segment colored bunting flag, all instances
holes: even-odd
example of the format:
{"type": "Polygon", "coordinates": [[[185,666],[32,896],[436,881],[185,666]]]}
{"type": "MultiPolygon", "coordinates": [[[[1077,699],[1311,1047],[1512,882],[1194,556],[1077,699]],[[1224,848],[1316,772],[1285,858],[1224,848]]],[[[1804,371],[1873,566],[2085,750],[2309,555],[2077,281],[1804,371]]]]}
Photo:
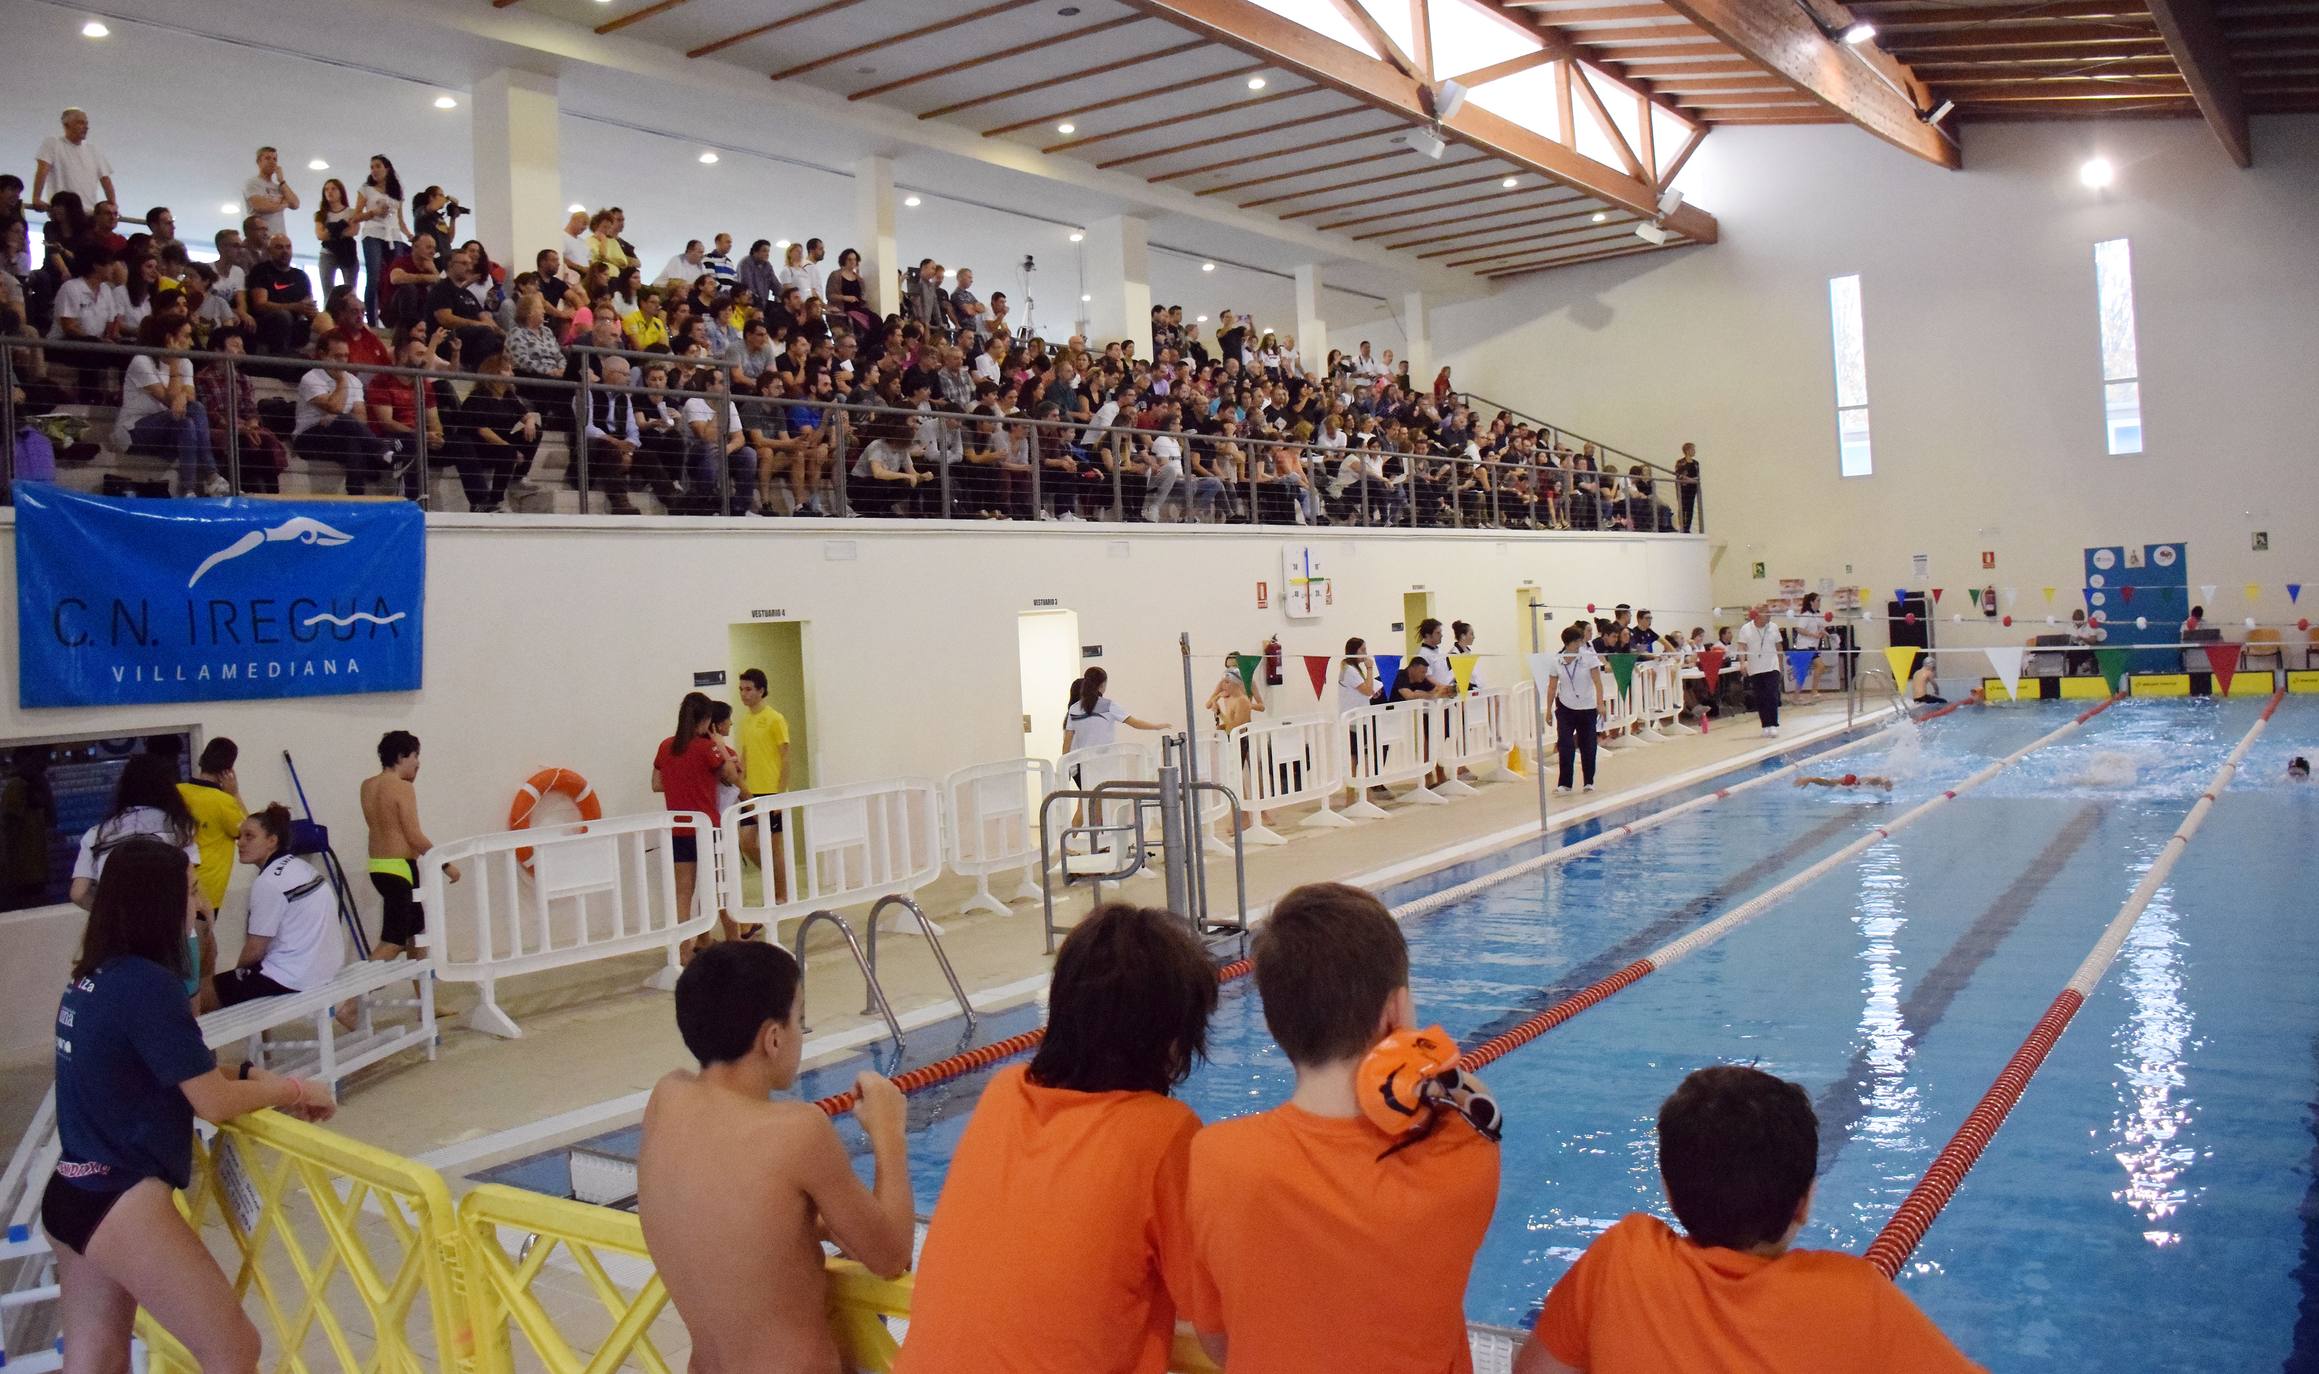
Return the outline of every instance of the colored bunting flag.
{"type": "Polygon", "coordinates": [[[2081,589],[2081,594],[2089,608],[2096,604],[2094,599],[2098,594],[2097,589],[2086,587],[2081,589]]]}
{"type": "Polygon", "coordinates": [[[2231,683],[2239,665],[2241,645],[2234,643],[2215,643],[2202,646],[2215,679],[2218,695],[2228,695],[2231,683]]]}
{"type": "Polygon", "coordinates": [[[1380,690],[1384,693],[1387,701],[1393,701],[1392,693],[1403,656],[1396,654],[1375,654],[1373,659],[1380,690]]]}
{"type": "Polygon", "coordinates": [[[1536,690],[1542,697],[1550,700],[1555,688],[1555,655],[1541,652],[1529,654],[1525,659],[1536,690]]]}
{"type": "Polygon", "coordinates": [[[2298,603],[2302,583],[2288,583],[2284,585],[2289,595],[2291,604],[2298,603]]]}
{"type": "Polygon", "coordinates": [[[1908,599],[1908,592],[1906,588],[1895,588],[1893,599],[1897,602],[1905,603],[1908,599]]]}
{"type": "Polygon", "coordinates": [[[1987,647],[1984,652],[1993,673],[2004,687],[2009,697],[2018,698],[2017,690],[2024,653],[2023,648],[2016,646],[1987,647]]]}
{"type": "Polygon", "coordinates": [[[2124,584],[2119,589],[2120,594],[2125,603],[2131,603],[2134,597],[2135,587],[2131,584],[2124,584]]]}
{"type": "Polygon", "coordinates": [[[2200,584],[2201,603],[2212,603],[2216,598],[2217,586],[2213,584],[2200,584]]]}
{"type": "Polygon", "coordinates": [[[2260,590],[2259,584],[2251,582],[2244,585],[2244,594],[2246,599],[2250,604],[2259,600],[2260,590]]]}
{"type": "Polygon", "coordinates": [[[1325,696],[1328,671],[1332,659],[1325,655],[1304,655],[1302,657],[1317,697],[1325,696]]]}
{"type": "Polygon", "coordinates": [[[2044,586],[2042,590],[2045,601],[2050,604],[2054,600],[2057,589],[2052,586],[2044,586]]]}
{"type": "Polygon", "coordinates": [[[1707,691],[1712,694],[1717,690],[1726,655],[1721,644],[1711,644],[1700,654],[1699,665],[1704,675],[1704,681],[1707,691]]]}
{"type": "Polygon", "coordinates": [[[1254,654],[1235,654],[1231,660],[1231,668],[1242,680],[1245,687],[1253,694],[1255,684],[1255,675],[1262,662],[1261,656],[1254,654]]]}
{"type": "Polygon", "coordinates": [[[1920,647],[1907,645],[1889,646],[1884,650],[1895,684],[1905,685],[1912,674],[1916,657],[1924,651],[1920,647]]]}
{"type": "Polygon", "coordinates": [[[1969,592],[1971,603],[1977,610],[1982,607],[1983,592],[1982,588],[1971,588],[1969,592]]]}
{"type": "Polygon", "coordinates": [[[1450,655],[1450,662],[1455,680],[1460,694],[1471,692],[1474,668],[1478,660],[1478,654],[1469,654],[1450,655]]]}
{"type": "Polygon", "coordinates": [[[1859,589],[1861,609],[1865,610],[1869,608],[1873,601],[1873,593],[1871,588],[1864,586],[1859,589]]]}
{"type": "Polygon", "coordinates": [[[1944,589],[1935,586],[1931,590],[1932,601],[1937,605],[1941,599],[1944,589]]]}
{"type": "Polygon", "coordinates": [[[1818,651],[1807,649],[1789,651],[1787,656],[1791,675],[1800,691],[1809,684],[1811,671],[1818,651]]]}
{"type": "Polygon", "coordinates": [[[2114,694],[2121,690],[2130,651],[2123,648],[2099,648],[2094,652],[2100,672],[2114,694]]]}
{"type": "Polygon", "coordinates": [[[1629,692],[1637,656],[1631,653],[1614,653],[1607,656],[1608,663],[1612,671],[1618,692],[1623,696],[1629,692]]]}
{"type": "Polygon", "coordinates": [[[2017,602],[2017,588],[2013,586],[2006,586],[2002,589],[2002,602],[2004,607],[2009,610],[2013,608],[2017,602]]]}

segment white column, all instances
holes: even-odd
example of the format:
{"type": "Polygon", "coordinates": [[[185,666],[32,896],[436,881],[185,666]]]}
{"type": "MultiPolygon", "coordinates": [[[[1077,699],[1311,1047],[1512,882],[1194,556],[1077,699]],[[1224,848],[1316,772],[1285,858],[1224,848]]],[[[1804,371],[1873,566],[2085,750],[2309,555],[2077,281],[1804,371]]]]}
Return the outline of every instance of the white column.
{"type": "Polygon", "coordinates": [[[891,158],[883,156],[869,156],[857,160],[854,172],[856,200],[854,229],[856,245],[864,258],[859,268],[865,280],[869,309],[881,318],[900,309],[896,273],[901,268],[896,236],[896,207],[891,158]]]}
{"type": "Polygon", "coordinates": [[[1404,321],[1405,347],[1400,357],[1409,363],[1412,381],[1422,390],[1430,388],[1433,368],[1425,298],[1422,292],[1412,291],[1404,295],[1404,321]]]}
{"type": "Polygon", "coordinates": [[[1329,344],[1321,305],[1322,289],[1321,270],[1318,265],[1306,264],[1295,268],[1296,342],[1298,351],[1308,371],[1317,374],[1326,361],[1329,344]]]}
{"type": "Polygon", "coordinates": [[[504,68],[476,83],[472,95],[472,118],[474,234],[499,261],[527,270],[540,250],[560,246],[566,214],[561,188],[558,130],[559,106],[555,77],[504,68]]]}
{"type": "Polygon", "coordinates": [[[1089,322],[1091,346],[1118,339],[1137,340],[1139,356],[1150,349],[1149,323],[1152,300],[1147,224],[1142,218],[1119,216],[1099,220],[1089,226],[1085,243],[1086,290],[1094,299],[1082,307],[1056,312],[1065,318],[1083,314],[1089,322]]]}

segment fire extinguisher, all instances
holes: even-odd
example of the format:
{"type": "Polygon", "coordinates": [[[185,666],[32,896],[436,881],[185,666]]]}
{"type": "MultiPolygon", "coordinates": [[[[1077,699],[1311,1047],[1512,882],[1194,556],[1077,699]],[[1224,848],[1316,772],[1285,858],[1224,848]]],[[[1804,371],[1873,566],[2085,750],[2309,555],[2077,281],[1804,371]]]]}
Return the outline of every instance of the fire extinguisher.
{"type": "Polygon", "coordinates": [[[1984,589],[1982,600],[1982,607],[1985,618],[1996,618],[1999,613],[1997,588],[1992,584],[1984,589]]]}
{"type": "Polygon", "coordinates": [[[1267,640],[1263,648],[1264,678],[1265,684],[1269,686],[1280,686],[1283,682],[1283,649],[1276,634],[1267,640]]]}

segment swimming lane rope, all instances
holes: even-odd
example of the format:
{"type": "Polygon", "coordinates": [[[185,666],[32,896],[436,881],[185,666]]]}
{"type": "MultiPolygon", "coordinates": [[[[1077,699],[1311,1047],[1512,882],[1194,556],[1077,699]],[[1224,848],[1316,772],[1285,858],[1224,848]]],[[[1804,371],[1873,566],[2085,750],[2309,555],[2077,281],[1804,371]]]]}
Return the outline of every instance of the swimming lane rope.
{"type": "Polygon", "coordinates": [[[2252,728],[2228,756],[2091,951],[1962,1124],[1866,1251],[1866,1258],[1889,1278],[1897,1275],[2025,1091],[2027,1085],[2084,1002],[2101,981],[2132,930],[2276,710],[2285,693],[2275,693],[2252,728]]]}

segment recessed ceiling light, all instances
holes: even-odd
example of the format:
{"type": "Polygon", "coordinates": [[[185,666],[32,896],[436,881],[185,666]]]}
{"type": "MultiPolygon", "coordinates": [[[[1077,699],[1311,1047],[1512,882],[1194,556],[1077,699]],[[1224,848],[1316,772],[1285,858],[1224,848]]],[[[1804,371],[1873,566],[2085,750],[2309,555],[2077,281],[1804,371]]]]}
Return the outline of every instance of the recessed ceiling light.
{"type": "Polygon", "coordinates": [[[785,238],[776,240],[774,245],[777,249],[785,251],[793,242],[785,238]]]}
{"type": "Polygon", "coordinates": [[[109,36],[110,31],[109,27],[99,20],[92,19],[85,23],[81,31],[83,36],[94,39],[99,39],[109,36]]]}
{"type": "Polygon", "coordinates": [[[233,214],[240,210],[242,207],[235,203],[229,202],[220,205],[220,214],[233,214]]]}
{"type": "Polygon", "coordinates": [[[1083,241],[1085,237],[1084,233],[1080,231],[1073,231],[1068,237],[1070,242],[1077,243],[1083,241]]]}
{"type": "Polygon", "coordinates": [[[1206,323],[1209,318],[1204,314],[1196,316],[1195,323],[1206,323]]]}
{"type": "Polygon", "coordinates": [[[872,75],[877,72],[877,68],[873,65],[864,65],[855,67],[857,74],[872,75]]]}
{"type": "Polygon", "coordinates": [[[1265,78],[1258,76],[1249,79],[1247,83],[1248,90],[1256,91],[1265,89],[1267,82],[1265,78]]]}
{"type": "Polygon", "coordinates": [[[716,164],[719,160],[719,156],[714,150],[705,150],[699,154],[698,161],[703,164],[716,164]]]}
{"type": "Polygon", "coordinates": [[[325,171],[329,169],[329,165],[326,160],[319,158],[313,158],[307,165],[309,170],[316,171],[325,171]]]}
{"type": "Polygon", "coordinates": [[[918,207],[921,203],[921,197],[914,195],[910,195],[904,199],[903,204],[907,207],[918,207]]]}
{"type": "Polygon", "coordinates": [[[1393,145],[1406,145],[1406,135],[1394,135],[1387,141],[1393,145]]]}
{"type": "Polygon", "coordinates": [[[1057,13],[1063,17],[1072,17],[1081,13],[1081,7],[1076,5],[1068,5],[1058,9],[1057,13]]]}
{"type": "Polygon", "coordinates": [[[1213,272],[1216,268],[1216,264],[1212,262],[1207,262],[1202,265],[1202,272],[1213,272]]]}
{"type": "Polygon", "coordinates": [[[567,207],[567,213],[574,214],[586,213],[586,209],[585,205],[578,203],[573,203],[567,207]]]}
{"type": "Polygon", "coordinates": [[[1080,299],[1083,303],[1088,303],[1092,301],[1092,295],[1090,294],[1083,293],[1080,299]]]}
{"type": "Polygon", "coordinates": [[[1608,218],[1607,212],[1596,212],[1592,217],[1591,222],[1598,224],[1606,222],[1608,218]]]}
{"type": "Polygon", "coordinates": [[[2113,164],[2107,158],[2095,157],[2085,162],[2080,169],[2080,179],[2088,188],[2099,189],[2106,188],[2114,182],[2115,172],[2113,164]]]}
{"type": "Polygon", "coordinates": [[[1075,132],[1075,125],[1069,122],[1065,122],[1056,125],[1056,133],[1063,135],[1069,135],[1075,132]]]}
{"type": "Polygon", "coordinates": [[[446,94],[437,96],[433,103],[435,108],[442,110],[450,110],[456,108],[458,103],[454,96],[446,94]]]}
{"type": "Polygon", "coordinates": [[[1508,176],[1501,181],[1501,187],[1507,189],[1512,189],[1518,185],[1518,178],[1513,176],[1508,176]]]}

